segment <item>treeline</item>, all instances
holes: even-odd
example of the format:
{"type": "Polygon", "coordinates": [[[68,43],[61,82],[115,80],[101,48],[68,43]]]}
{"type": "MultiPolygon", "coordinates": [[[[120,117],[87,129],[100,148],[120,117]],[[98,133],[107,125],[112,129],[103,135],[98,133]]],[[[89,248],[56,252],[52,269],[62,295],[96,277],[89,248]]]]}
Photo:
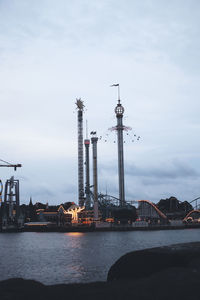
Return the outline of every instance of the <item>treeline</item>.
{"type": "Polygon", "coordinates": [[[161,211],[167,216],[171,216],[175,218],[184,218],[192,209],[193,211],[193,206],[187,201],[182,202],[180,201],[175,197],[171,196],[170,198],[162,199],[156,204],[156,205],[160,211],[161,211]]]}

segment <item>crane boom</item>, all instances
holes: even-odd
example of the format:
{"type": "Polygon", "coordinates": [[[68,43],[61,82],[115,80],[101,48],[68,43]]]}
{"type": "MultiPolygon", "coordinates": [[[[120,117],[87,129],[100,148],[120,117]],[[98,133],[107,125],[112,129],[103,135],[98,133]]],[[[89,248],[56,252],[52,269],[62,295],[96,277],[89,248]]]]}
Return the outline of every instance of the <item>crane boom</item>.
{"type": "Polygon", "coordinates": [[[1,159],[0,160],[0,161],[4,163],[5,164],[1,164],[0,167],[13,167],[15,171],[16,171],[18,167],[22,167],[22,165],[20,164],[12,164],[8,162],[1,159]]]}
{"type": "Polygon", "coordinates": [[[8,165],[0,165],[0,167],[13,167],[15,171],[17,171],[15,170],[19,167],[23,167],[22,166],[21,164],[10,164],[8,165]]]}

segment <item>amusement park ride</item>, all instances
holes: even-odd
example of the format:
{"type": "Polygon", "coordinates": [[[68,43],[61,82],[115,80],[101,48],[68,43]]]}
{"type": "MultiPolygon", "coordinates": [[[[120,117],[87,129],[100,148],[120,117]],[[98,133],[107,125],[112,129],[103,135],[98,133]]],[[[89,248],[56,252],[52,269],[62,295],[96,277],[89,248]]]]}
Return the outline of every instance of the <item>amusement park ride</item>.
{"type": "MultiPolygon", "coordinates": [[[[19,199],[19,180],[15,180],[13,175],[9,180],[6,181],[5,186],[4,197],[3,208],[2,225],[2,229],[17,228],[18,228],[19,224],[19,214],[20,216],[19,207],[20,206],[19,199]]],[[[0,167],[13,167],[15,172],[18,168],[23,166],[20,164],[12,164],[1,159],[0,160],[0,161],[5,163],[0,165],[0,167]]],[[[2,198],[3,186],[2,181],[0,181],[0,198],[2,202],[2,198]]]]}
{"type": "MultiPolygon", "coordinates": [[[[123,149],[125,141],[123,135],[124,130],[128,135],[128,131],[132,130],[132,128],[123,125],[124,108],[121,103],[120,96],[120,88],[119,84],[113,84],[112,87],[118,87],[118,98],[117,105],[115,108],[115,113],[117,121],[116,127],[109,128],[110,132],[115,131],[117,134],[118,162],[118,174],[119,196],[118,198],[107,194],[98,193],[97,162],[97,140],[103,140],[107,141],[107,139],[98,138],[95,131],[91,131],[91,140],[93,155],[93,185],[90,185],[89,151],[90,145],[90,140],[87,133],[88,130],[86,125],[86,139],[84,140],[85,150],[85,162],[84,164],[83,142],[83,118],[84,106],[83,102],[80,98],[76,99],[76,103],[78,124],[78,184],[79,206],[85,206],[86,210],[90,210],[93,209],[94,213],[94,219],[98,219],[98,207],[105,210],[107,215],[110,209],[118,208],[125,208],[130,209],[134,203],[139,203],[136,201],[127,201],[125,195],[124,170],[124,149],[123,149]],[[84,166],[85,164],[85,182],[85,191],[84,188],[84,166]],[[94,189],[91,192],[91,186],[94,189]]],[[[132,143],[135,139],[139,140],[141,136],[136,136],[135,133],[132,139],[132,143]]]]}
{"type": "MultiPolygon", "coordinates": [[[[117,137],[117,141],[113,141],[117,144],[118,168],[118,187],[119,193],[118,197],[98,192],[97,142],[102,140],[107,142],[108,138],[108,133],[105,139],[101,135],[98,139],[96,131],[90,131],[91,138],[88,137],[88,129],[86,125],[86,140],[83,139],[83,121],[84,103],[80,98],[76,100],[78,131],[78,205],[75,205],[66,211],[66,214],[71,214],[73,222],[78,224],[78,215],[84,211],[93,218],[93,222],[97,224],[99,220],[99,215],[104,213],[104,217],[110,217],[110,212],[120,210],[132,210],[137,203],[137,212],[141,220],[145,220],[147,216],[151,219],[158,219],[166,223],[167,218],[157,207],[155,204],[147,200],[127,200],[125,194],[124,158],[124,145],[126,137],[132,129],[132,128],[123,124],[124,108],[121,103],[120,94],[120,88],[119,84],[113,84],[112,87],[118,87],[118,97],[117,104],[115,108],[116,125],[108,129],[111,132],[115,132],[117,137]],[[92,161],[93,181],[91,186],[90,182],[90,142],[92,146],[92,161]],[[84,176],[85,178],[85,187],[84,184],[84,176]],[[85,147],[85,154],[84,151],[84,145],[85,147]]],[[[21,223],[20,215],[19,186],[19,180],[15,180],[13,175],[5,184],[4,195],[4,201],[2,202],[3,185],[0,179],[0,199],[2,210],[2,229],[8,229],[19,228],[21,223]]],[[[0,159],[0,167],[9,167],[14,168],[14,172],[23,165],[19,164],[12,164],[4,160],[0,159]]],[[[189,203],[196,203],[196,209],[200,215],[200,212],[198,202],[200,196],[189,203]]],[[[130,136],[132,142],[140,140],[140,136],[137,136],[134,132],[134,136],[130,136]]]]}

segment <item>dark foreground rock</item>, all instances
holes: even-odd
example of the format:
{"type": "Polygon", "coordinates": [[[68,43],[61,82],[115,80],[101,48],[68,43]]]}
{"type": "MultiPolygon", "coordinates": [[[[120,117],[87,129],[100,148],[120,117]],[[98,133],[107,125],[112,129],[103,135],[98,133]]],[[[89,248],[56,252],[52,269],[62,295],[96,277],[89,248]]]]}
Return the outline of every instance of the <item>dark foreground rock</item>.
{"type": "Polygon", "coordinates": [[[57,300],[68,299],[89,299],[97,300],[116,299],[134,299],[141,300],[146,299],[150,300],[165,299],[172,299],[176,300],[183,299],[200,299],[200,243],[190,243],[150,249],[139,251],[129,253],[119,259],[111,268],[108,274],[108,282],[100,282],[85,284],[80,284],[58,285],[46,286],[33,280],[13,279],[0,282],[0,299],[2,300],[45,299],[53,299],[57,300]]]}
{"type": "Polygon", "coordinates": [[[200,242],[193,243],[179,244],[168,246],[154,248],[141,250],[128,253],[120,258],[109,270],[107,280],[110,281],[122,279],[135,279],[144,278],[149,276],[155,273],[171,268],[183,268],[196,273],[200,271],[200,242]]]}

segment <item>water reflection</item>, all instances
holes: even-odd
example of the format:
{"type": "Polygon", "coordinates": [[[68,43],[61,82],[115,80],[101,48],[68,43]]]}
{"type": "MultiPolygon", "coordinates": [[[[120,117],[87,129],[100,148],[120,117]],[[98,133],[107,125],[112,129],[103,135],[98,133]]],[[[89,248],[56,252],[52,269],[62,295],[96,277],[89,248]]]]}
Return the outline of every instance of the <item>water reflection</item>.
{"type": "Polygon", "coordinates": [[[189,230],[144,231],[124,232],[95,232],[83,233],[79,232],[63,233],[36,233],[32,232],[5,234],[0,234],[0,280],[15,277],[20,277],[37,280],[46,284],[52,284],[80,282],[102,281],[106,280],[107,273],[111,265],[121,256],[128,252],[141,249],[178,243],[185,242],[200,241],[200,229],[191,229],[189,230]]]}
{"type": "Polygon", "coordinates": [[[78,232],[71,232],[67,233],[64,233],[65,236],[76,237],[84,236],[85,234],[86,233],[78,232]]]}

